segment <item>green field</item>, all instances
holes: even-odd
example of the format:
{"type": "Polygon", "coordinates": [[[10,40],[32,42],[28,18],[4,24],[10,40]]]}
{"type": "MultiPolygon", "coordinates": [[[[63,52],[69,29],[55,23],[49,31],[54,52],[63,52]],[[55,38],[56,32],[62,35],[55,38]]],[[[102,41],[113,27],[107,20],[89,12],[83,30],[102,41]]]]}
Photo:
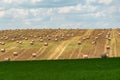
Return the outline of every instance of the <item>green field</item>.
{"type": "Polygon", "coordinates": [[[69,60],[51,60],[33,61],[18,61],[4,62],[0,62],[0,80],[120,80],[120,58],[108,58],[106,59],[87,59],[69,60]]]}

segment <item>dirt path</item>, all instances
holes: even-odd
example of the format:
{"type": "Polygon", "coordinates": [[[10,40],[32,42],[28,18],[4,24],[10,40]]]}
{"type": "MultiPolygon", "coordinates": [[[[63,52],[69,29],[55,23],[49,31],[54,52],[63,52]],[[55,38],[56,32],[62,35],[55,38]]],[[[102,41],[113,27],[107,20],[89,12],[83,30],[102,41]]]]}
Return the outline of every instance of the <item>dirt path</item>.
{"type": "MultiPolygon", "coordinates": [[[[87,42],[83,42],[80,47],[79,52],[77,57],[80,58],[82,58],[84,54],[82,51],[84,47],[84,46],[86,43],[87,42]]],[[[90,29],[92,30],[88,30],[83,36],[85,36],[90,35],[91,37],[91,35],[94,30],[95,29],[90,29]]]]}
{"type": "Polygon", "coordinates": [[[21,50],[19,53],[19,55],[13,58],[12,59],[12,60],[16,60],[26,52],[26,50],[22,49],[21,50]]]}
{"type": "Polygon", "coordinates": [[[58,59],[61,54],[62,54],[66,47],[70,42],[71,41],[67,40],[63,42],[56,48],[56,50],[47,58],[50,59],[58,59]]]}
{"type": "MultiPolygon", "coordinates": [[[[111,56],[109,52],[111,52],[105,48],[107,47],[109,43],[107,39],[106,40],[104,47],[104,53],[106,53],[110,56],[111,56]]],[[[108,30],[107,32],[109,32],[108,30]]],[[[107,35],[107,34],[106,33],[106,35],[107,35]]]]}
{"type": "MultiPolygon", "coordinates": [[[[79,49],[79,52],[77,58],[81,58],[84,53],[82,53],[82,49],[84,48],[85,43],[82,43],[79,49]]],[[[82,36],[80,37],[88,36],[86,35],[91,35],[94,30],[92,28],[91,30],[87,30],[87,32],[82,36]]]]}
{"type": "Polygon", "coordinates": [[[98,38],[96,41],[96,45],[93,45],[94,50],[93,51],[92,58],[100,58],[100,56],[104,51],[104,45],[106,40],[105,37],[105,32],[104,32],[100,30],[98,30],[96,34],[95,33],[94,37],[97,36],[98,38]],[[100,35],[98,37],[98,34],[102,34],[100,35]]]}
{"type": "Polygon", "coordinates": [[[41,50],[36,54],[38,54],[36,58],[34,59],[36,60],[40,60],[40,55],[41,57],[42,53],[43,55],[48,46],[45,46],[41,48],[41,50]]]}
{"type": "Polygon", "coordinates": [[[74,41],[79,39],[79,37],[74,37],[69,40],[64,41],[57,47],[53,53],[54,54],[52,54],[47,58],[50,59],[59,59],[60,57],[63,53],[69,44],[73,42],[74,41]]]}
{"type": "Polygon", "coordinates": [[[61,56],[63,52],[66,48],[70,42],[71,41],[67,42],[64,46],[63,49],[59,50],[61,52],[54,58],[57,59],[61,56]]]}
{"type": "Polygon", "coordinates": [[[81,58],[83,53],[81,52],[83,48],[83,43],[81,46],[80,44],[79,52],[77,56],[77,58],[81,58]]]}
{"type": "Polygon", "coordinates": [[[12,47],[8,49],[7,49],[5,53],[0,52],[0,60],[3,61],[5,59],[3,58],[8,58],[12,59],[13,53],[17,47],[15,46],[13,47],[12,47]]]}
{"type": "Polygon", "coordinates": [[[112,33],[111,42],[110,46],[111,46],[110,52],[110,56],[113,57],[117,57],[117,50],[116,45],[117,47],[116,43],[117,45],[116,37],[115,30],[112,30],[111,35],[112,33]]]}
{"type": "MultiPolygon", "coordinates": [[[[35,52],[37,57],[39,56],[43,53],[40,52],[43,52],[44,48],[45,47],[43,47],[39,48],[40,49],[36,52],[35,52]]],[[[35,60],[36,58],[36,57],[33,57],[32,54],[31,55],[27,60],[35,60]]]]}
{"type": "Polygon", "coordinates": [[[24,49],[23,53],[22,51],[20,55],[19,54],[17,58],[14,59],[17,60],[26,60],[31,56],[33,56],[31,54],[35,52],[36,52],[37,49],[33,48],[27,48],[29,49],[24,49]]]}

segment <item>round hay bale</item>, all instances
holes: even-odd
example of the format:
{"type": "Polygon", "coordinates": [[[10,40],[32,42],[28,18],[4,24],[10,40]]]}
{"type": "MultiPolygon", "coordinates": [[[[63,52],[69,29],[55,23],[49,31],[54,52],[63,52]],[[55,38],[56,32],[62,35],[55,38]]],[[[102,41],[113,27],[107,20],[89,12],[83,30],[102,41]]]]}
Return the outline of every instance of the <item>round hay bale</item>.
{"type": "Polygon", "coordinates": [[[108,58],[108,54],[106,53],[102,53],[101,56],[101,58],[108,58]]]}
{"type": "Polygon", "coordinates": [[[120,36],[120,33],[117,34],[120,36]]]}
{"type": "Polygon", "coordinates": [[[0,39],[3,40],[5,38],[1,37],[0,39]]]}
{"type": "Polygon", "coordinates": [[[25,40],[28,40],[28,38],[25,38],[25,40]]]}
{"type": "Polygon", "coordinates": [[[18,56],[18,52],[13,52],[14,57],[15,56],[18,56]]]}
{"type": "Polygon", "coordinates": [[[4,61],[10,61],[10,58],[4,58],[4,61]]]}
{"type": "Polygon", "coordinates": [[[48,46],[48,43],[46,42],[45,41],[44,46],[48,46]]]}
{"type": "Polygon", "coordinates": [[[38,55],[36,53],[32,53],[32,57],[36,57],[38,55]]]}
{"type": "Polygon", "coordinates": [[[90,36],[87,36],[86,39],[90,39],[90,36]]]}
{"type": "Polygon", "coordinates": [[[48,37],[50,37],[50,35],[45,36],[48,37]]]}
{"type": "Polygon", "coordinates": [[[31,42],[35,42],[33,39],[31,42]]]}
{"type": "Polygon", "coordinates": [[[11,38],[11,41],[15,41],[14,37],[12,40],[11,38]]]}
{"type": "Polygon", "coordinates": [[[62,34],[62,38],[63,37],[66,35],[62,34]]]}
{"type": "Polygon", "coordinates": [[[98,36],[101,36],[103,34],[99,33],[98,36]]]}
{"type": "Polygon", "coordinates": [[[5,42],[2,42],[1,45],[5,45],[5,42]]]}
{"type": "Polygon", "coordinates": [[[58,41],[57,37],[56,39],[55,37],[55,41],[58,41]]]}
{"type": "Polygon", "coordinates": [[[82,42],[80,41],[78,41],[78,45],[81,45],[82,42]]]}
{"type": "Polygon", "coordinates": [[[107,35],[110,35],[110,32],[108,32],[107,35]]]}
{"type": "Polygon", "coordinates": [[[55,38],[59,37],[57,36],[59,35],[55,35],[55,38]]]}
{"type": "Polygon", "coordinates": [[[94,41],[92,43],[93,45],[97,45],[95,44],[98,42],[94,41]]]}
{"type": "Polygon", "coordinates": [[[109,51],[110,47],[109,45],[105,47],[107,48],[105,49],[108,49],[109,51]]]}
{"type": "Polygon", "coordinates": [[[4,47],[2,50],[1,48],[1,52],[5,52],[5,51],[4,47]]]}
{"type": "Polygon", "coordinates": [[[107,34],[105,38],[108,39],[109,37],[107,34]]]}
{"type": "Polygon", "coordinates": [[[16,41],[16,43],[19,43],[19,41],[16,41]]]}
{"type": "Polygon", "coordinates": [[[88,55],[83,55],[83,58],[86,59],[88,58],[88,55]]]}
{"type": "Polygon", "coordinates": [[[30,45],[34,45],[34,44],[31,40],[30,45]]]}
{"type": "Polygon", "coordinates": [[[43,39],[40,39],[40,42],[43,42],[43,39]]]}
{"type": "Polygon", "coordinates": [[[22,44],[24,42],[20,41],[19,40],[19,44],[22,44]]]}
{"type": "Polygon", "coordinates": [[[48,36],[48,40],[51,40],[50,36],[49,38],[48,36]]]}
{"type": "Polygon", "coordinates": [[[97,38],[99,37],[95,37],[95,40],[99,39],[97,38]]]}
{"type": "Polygon", "coordinates": [[[109,41],[111,41],[111,38],[108,38],[109,41]]]}
{"type": "Polygon", "coordinates": [[[86,40],[86,37],[81,38],[84,40],[86,40]]]}
{"type": "Polygon", "coordinates": [[[37,36],[34,36],[34,38],[37,38],[37,36]]]}
{"type": "Polygon", "coordinates": [[[8,40],[8,37],[5,37],[5,40],[8,40]]]}
{"type": "Polygon", "coordinates": [[[41,35],[39,38],[42,39],[41,35]]]}

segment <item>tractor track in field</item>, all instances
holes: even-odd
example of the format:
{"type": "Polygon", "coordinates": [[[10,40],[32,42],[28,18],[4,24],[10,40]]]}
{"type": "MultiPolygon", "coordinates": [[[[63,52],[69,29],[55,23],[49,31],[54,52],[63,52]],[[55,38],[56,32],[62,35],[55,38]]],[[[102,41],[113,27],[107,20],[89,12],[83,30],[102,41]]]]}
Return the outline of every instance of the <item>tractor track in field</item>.
{"type": "Polygon", "coordinates": [[[110,45],[109,56],[112,57],[114,56],[113,49],[113,47],[112,46],[114,41],[113,40],[113,31],[111,31],[111,38],[110,45]]]}
{"type": "Polygon", "coordinates": [[[62,42],[55,50],[48,58],[49,59],[58,59],[59,57],[63,52],[67,46],[67,45],[71,42],[67,40],[67,41],[62,42]]]}
{"type": "Polygon", "coordinates": [[[54,54],[52,54],[47,58],[48,60],[51,59],[59,59],[59,58],[63,53],[67,47],[72,41],[77,39],[79,37],[74,37],[69,40],[67,40],[63,42],[57,47],[53,53],[54,54]]]}
{"type": "Polygon", "coordinates": [[[119,35],[120,31],[120,30],[115,30],[117,31],[116,34],[116,40],[117,38],[116,42],[116,46],[117,50],[116,49],[117,53],[117,57],[120,57],[120,53],[117,52],[120,52],[120,33],[119,35]]]}
{"type": "Polygon", "coordinates": [[[73,59],[72,58],[75,53],[77,46],[73,47],[75,48],[71,53],[69,56],[69,59],[73,59]]]}
{"type": "MultiPolygon", "coordinates": [[[[54,59],[59,59],[59,55],[60,57],[70,42],[69,40],[66,40],[64,41],[60,44],[58,46],[53,52],[52,54],[52,51],[50,55],[46,54],[45,55],[44,57],[47,57],[44,59],[49,59],[47,60],[54,59]]],[[[65,32],[68,33],[69,33],[69,31],[65,32]]]]}
{"type": "MultiPolygon", "coordinates": [[[[79,37],[79,39],[86,36],[91,35],[91,34],[94,30],[92,28],[91,30],[87,30],[85,34],[79,37]]],[[[79,52],[77,56],[76,57],[76,58],[80,58],[80,55],[84,53],[81,52],[83,48],[83,44],[85,43],[82,43],[79,48],[79,52]]],[[[71,59],[74,54],[75,51],[75,49],[69,57],[71,59]]],[[[76,45],[76,47],[77,47],[77,46],[76,45]]]]}
{"type": "Polygon", "coordinates": [[[13,47],[11,48],[5,52],[3,53],[1,52],[0,56],[0,60],[3,60],[3,58],[7,58],[11,57],[12,54],[13,56],[13,50],[18,47],[13,47]]]}
{"type": "Polygon", "coordinates": [[[62,50],[61,49],[60,53],[54,58],[57,59],[61,56],[63,52],[66,48],[70,42],[69,42],[67,43],[66,43],[62,50]]]}
{"type": "Polygon", "coordinates": [[[40,55],[41,57],[42,53],[43,55],[48,46],[43,46],[45,47],[42,47],[39,53],[38,54],[37,56],[36,54],[35,60],[40,60],[40,55]]]}
{"type": "Polygon", "coordinates": [[[112,30],[111,34],[112,32],[112,38],[110,46],[111,46],[110,53],[111,57],[117,57],[117,49],[116,45],[117,47],[116,43],[117,45],[116,40],[115,30],[112,30]]]}
{"type": "MultiPolygon", "coordinates": [[[[83,57],[81,56],[85,53],[82,53],[82,50],[84,46],[83,44],[85,43],[82,43],[79,49],[79,52],[77,58],[83,57]]],[[[89,30],[82,36],[80,37],[83,37],[89,35],[91,35],[94,30],[92,29],[93,30],[89,30]]]]}
{"type": "MultiPolygon", "coordinates": [[[[93,59],[95,57],[95,58],[99,58],[100,55],[103,52],[103,50],[101,50],[102,49],[102,47],[100,48],[100,46],[102,46],[101,44],[103,44],[103,41],[101,41],[101,35],[100,36],[98,36],[99,33],[102,33],[102,31],[99,31],[95,36],[98,36],[98,38],[97,41],[96,41],[97,43],[95,45],[93,45],[94,51],[92,55],[93,56],[93,59]],[[99,51],[100,49],[101,51],[99,51]],[[98,51],[99,51],[99,52],[98,51]]],[[[104,36],[104,34],[102,34],[102,36],[104,36]]],[[[103,38],[102,38],[103,39],[103,38]]]]}
{"type": "Polygon", "coordinates": [[[36,51],[36,49],[34,49],[28,48],[30,49],[26,49],[14,59],[17,60],[25,60],[29,58],[31,56],[32,52],[36,51]]]}
{"type": "MultiPolygon", "coordinates": [[[[36,52],[35,52],[37,57],[39,56],[40,56],[41,53],[44,48],[45,47],[43,47],[39,48],[40,49],[36,52]]],[[[27,60],[35,60],[36,58],[36,57],[33,57],[32,54],[31,55],[27,60]]]]}
{"type": "Polygon", "coordinates": [[[18,55],[19,56],[15,56],[15,57],[11,59],[13,60],[17,60],[17,58],[18,58],[22,55],[24,55],[22,54],[26,52],[26,50],[22,49],[21,50],[18,55]]]}
{"type": "MultiPolygon", "coordinates": [[[[106,39],[105,43],[104,48],[104,53],[108,53],[106,54],[110,55],[109,51],[110,53],[110,51],[105,48],[107,47],[109,43],[107,39],[106,39]]],[[[109,32],[108,30],[107,32],[109,32]]],[[[106,36],[104,37],[106,38],[106,36]]],[[[107,33],[106,34],[107,36],[107,33]]]]}
{"type": "Polygon", "coordinates": [[[80,45],[79,52],[77,56],[77,58],[81,58],[83,53],[81,52],[83,48],[84,47],[80,45]]]}
{"type": "Polygon", "coordinates": [[[23,56],[25,52],[26,54],[27,50],[23,49],[22,48],[20,52],[19,52],[18,56],[14,57],[13,60],[18,60],[20,56],[21,58],[22,54],[23,56]]]}
{"type": "MultiPolygon", "coordinates": [[[[79,36],[75,36],[73,37],[69,40],[68,41],[67,45],[63,47],[63,48],[60,53],[61,54],[57,54],[59,55],[54,59],[68,59],[69,58],[68,55],[70,55],[65,52],[70,44],[73,42],[75,42],[74,46],[75,45],[76,45],[77,40],[78,42],[79,36]]],[[[77,32],[76,31],[76,33],[77,33],[77,32]]],[[[59,47],[58,48],[59,50],[59,47]]],[[[73,52],[73,51],[72,50],[72,52],[73,52]]],[[[71,53],[71,52],[70,51],[70,53],[71,53]]]]}

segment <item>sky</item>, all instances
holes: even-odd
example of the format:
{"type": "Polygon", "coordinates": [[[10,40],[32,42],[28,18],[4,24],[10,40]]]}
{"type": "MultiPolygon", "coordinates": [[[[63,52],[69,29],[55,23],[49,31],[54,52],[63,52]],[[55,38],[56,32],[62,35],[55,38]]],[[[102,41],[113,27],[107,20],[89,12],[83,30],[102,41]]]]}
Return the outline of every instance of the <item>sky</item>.
{"type": "Polygon", "coordinates": [[[0,29],[26,29],[30,28],[29,29],[33,28],[34,29],[39,28],[37,29],[46,28],[83,28],[87,29],[92,28],[120,28],[120,0],[0,0],[0,29]]]}

